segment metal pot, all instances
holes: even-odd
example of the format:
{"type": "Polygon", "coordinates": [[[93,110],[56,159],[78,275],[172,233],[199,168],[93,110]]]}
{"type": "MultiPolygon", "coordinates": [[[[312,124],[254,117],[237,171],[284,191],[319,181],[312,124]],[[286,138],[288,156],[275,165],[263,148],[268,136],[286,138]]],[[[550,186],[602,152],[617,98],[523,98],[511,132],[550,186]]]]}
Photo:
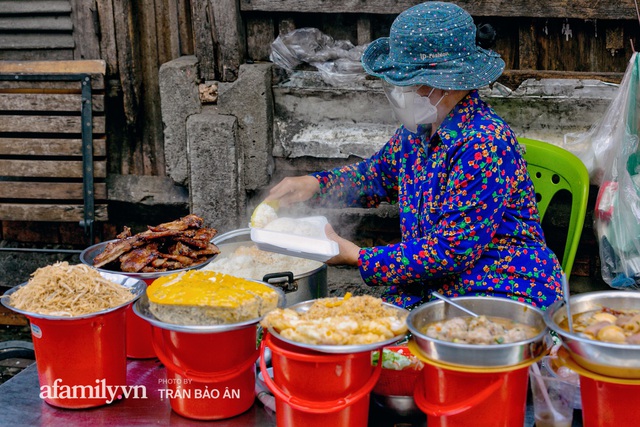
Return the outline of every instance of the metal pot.
{"type": "MultiPolygon", "coordinates": [[[[550,329],[554,330],[562,339],[563,345],[577,364],[590,371],[611,377],[634,379],[640,379],[640,345],[620,344],[592,340],[577,333],[571,333],[559,326],[567,318],[567,311],[563,301],[557,301],[547,309],[544,315],[544,319],[550,329]]],[[[585,293],[571,296],[569,301],[572,316],[589,311],[598,310],[604,307],[620,310],[640,309],[640,292],[611,290],[585,293]]]]}
{"type": "Polygon", "coordinates": [[[531,339],[510,343],[491,345],[480,345],[448,342],[429,337],[422,332],[427,325],[434,322],[467,315],[458,309],[441,300],[433,301],[422,305],[411,311],[407,319],[408,327],[418,348],[424,357],[442,363],[470,367],[490,368],[513,366],[525,363],[542,355],[551,344],[547,328],[544,321],[542,311],[530,305],[504,298],[492,297],[457,297],[455,302],[480,315],[492,316],[506,318],[535,327],[541,332],[531,339]]]}
{"type": "MultiPolygon", "coordinates": [[[[262,277],[251,277],[250,279],[263,281],[281,289],[285,294],[287,307],[302,302],[314,299],[326,297],[328,295],[327,278],[327,266],[323,262],[318,268],[299,274],[295,275],[290,271],[275,271],[262,277]]],[[[230,255],[240,246],[253,246],[254,244],[250,239],[250,228],[245,228],[227,232],[215,237],[211,242],[217,245],[220,250],[216,260],[224,259],[230,255]]]]}

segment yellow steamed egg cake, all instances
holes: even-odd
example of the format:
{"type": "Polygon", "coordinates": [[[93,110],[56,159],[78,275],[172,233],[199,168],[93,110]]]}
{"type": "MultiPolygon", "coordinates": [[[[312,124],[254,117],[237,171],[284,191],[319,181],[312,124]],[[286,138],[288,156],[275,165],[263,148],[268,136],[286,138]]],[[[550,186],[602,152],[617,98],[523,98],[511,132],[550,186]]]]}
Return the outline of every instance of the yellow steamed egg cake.
{"type": "Polygon", "coordinates": [[[164,276],[155,280],[147,289],[150,312],[160,320],[169,323],[185,325],[212,325],[236,323],[258,318],[278,307],[279,294],[270,287],[262,283],[212,271],[192,270],[164,276]]]}

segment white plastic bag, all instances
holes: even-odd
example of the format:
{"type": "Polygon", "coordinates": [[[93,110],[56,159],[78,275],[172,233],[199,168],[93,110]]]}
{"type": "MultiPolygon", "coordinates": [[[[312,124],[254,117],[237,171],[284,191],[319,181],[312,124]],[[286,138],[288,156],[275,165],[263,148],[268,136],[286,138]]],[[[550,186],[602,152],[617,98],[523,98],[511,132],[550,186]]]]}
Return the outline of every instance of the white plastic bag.
{"type": "Polygon", "coordinates": [[[640,57],[634,52],[620,87],[621,92],[613,103],[625,99],[624,103],[616,106],[617,115],[609,117],[609,122],[600,126],[600,138],[594,146],[603,149],[600,153],[594,152],[594,160],[599,166],[599,188],[595,213],[595,228],[598,239],[603,279],[613,288],[640,289],[640,158],[638,133],[640,114],[640,57]]]}
{"type": "Polygon", "coordinates": [[[592,125],[588,131],[583,133],[569,133],[564,136],[563,147],[581,159],[589,172],[591,184],[599,186],[603,184],[603,176],[610,166],[618,146],[618,141],[623,137],[625,130],[625,121],[620,119],[626,110],[629,103],[630,87],[633,83],[631,71],[636,60],[636,53],[631,58],[626,72],[618,88],[617,94],[600,120],[592,125]]]}
{"type": "Polygon", "coordinates": [[[272,62],[287,70],[292,71],[302,64],[306,63],[318,68],[325,83],[332,85],[359,80],[363,80],[366,76],[360,60],[366,45],[354,46],[349,40],[336,40],[315,28],[306,27],[297,29],[283,35],[279,35],[272,44],[272,52],[269,58],[272,62]]]}

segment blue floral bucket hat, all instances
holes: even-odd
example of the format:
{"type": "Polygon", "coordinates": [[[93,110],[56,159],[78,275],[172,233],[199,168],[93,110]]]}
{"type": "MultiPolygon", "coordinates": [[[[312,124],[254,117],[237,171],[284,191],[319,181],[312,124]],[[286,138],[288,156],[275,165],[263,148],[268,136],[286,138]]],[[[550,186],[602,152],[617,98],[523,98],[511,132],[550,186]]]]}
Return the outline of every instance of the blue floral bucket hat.
{"type": "Polygon", "coordinates": [[[366,72],[396,86],[424,85],[445,90],[468,90],[483,87],[495,81],[502,74],[505,65],[499,54],[476,45],[476,27],[471,16],[463,9],[453,3],[430,1],[412,7],[401,13],[394,21],[390,30],[390,36],[378,39],[367,46],[362,57],[362,63],[366,72]]]}

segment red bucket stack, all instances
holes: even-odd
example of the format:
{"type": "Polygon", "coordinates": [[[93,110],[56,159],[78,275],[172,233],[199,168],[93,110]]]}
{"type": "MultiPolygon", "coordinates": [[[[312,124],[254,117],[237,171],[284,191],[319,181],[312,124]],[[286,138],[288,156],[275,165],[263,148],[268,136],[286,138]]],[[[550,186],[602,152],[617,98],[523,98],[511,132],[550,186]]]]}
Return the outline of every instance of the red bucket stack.
{"type": "Polygon", "coordinates": [[[638,393],[640,393],[640,379],[628,379],[602,375],[584,368],[576,363],[565,349],[561,349],[558,353],[558,357],[561,363],[580,375],[580,392],[582,404],[582,419],[584,427],[637,427],[640,423],[640,410],[638,393]]]}
{"type": "Polygon", "coordinates": [[[383,363],[372,364],[372,356],[377,354],[378,360],[382,360],[382,349],[404,338],[406,333],[405,322],[408,311],[370,296],[352,296],[348,294],[343,298],[330,298],[305,301],[288,307],[289,312],[273,312],[266,315],[262,323],[265,330],[260,353],[260,368],[264,383],[275,397],[276,421],[279,426],[332,427],[364,427],[368,425],[370,394],[380,377],[383,363]],[[271,354],[273,378],[269,376],[265,355],[267,348],[271,354]],[[388,332],[380,334],[373,327],[379,319],[378,328],[388,332]],[[349,330],[341,329],[343,324],[348,324],[349,330]],[[390,336],[389,332],[395,332],[397,336],[390,336]]]}
{"type": "Polygon", "coordinates": [[[417,406],[426,414],[428,427],[460,427],[464,426],[485,427],[507,427],[524,425],[528,379],[528,363],[522,366],[499,369],[467,369],[460,367],[450,367],[423,359],[425,363],[422,380],[417,383],[414,396],[417,406]]]}
{"type": "Polygon", "coordinates": [[[276,417],[278,426],[333,427],[366,427],[368,422],[369,396],[380,375],[382,365],[371,366],[371,351],[343,354],[328,354],[292,345],[273,337],[267,333],[263,339],[260,357],[260,366],[266,385],[276,397],[276,417]],[[264,357],[265,346],[271,350],[274,380],[269,377],[264,357]]]}
{"type": "MultiPolygon", "coordinates": [[[[166,369],[166,388],[161,394],[169,399],[172,410],[183,417],[200,420],[219,420],[234,417],[248,410],[253,404],[255,399],[256,361],[258,357],[257,336],[257,325],[261,317],[235,323],[207,325],[188,325],[169,323],[159,320],[150,312],[148,296],[144,295],[134,306],[134,313],[151,326],[154,351],[166,369]]],[[[278,306],[284,305],[284,293],[272,287],[278,294],[278,306]]]]}
{"type": "Polygon", "coordinates": [[[172,409],[177,413],[188,418],[204,420],[212,420],[229,418],[241,414],[250,408],[254,402],[255,374],[255,365],[258,355],[256,347],[256,324],[246,326],[221,332],[209,333],[199,333],[181,332],[152,325],[154,350],[167,369],[167,393],[172,409]]]}
{"type": "Polygon", "coordinates": [[[428,427],[511,427],[524,425],[528,387],[529,366],[541,358],[549,348],[549,335],[540,310],[527,304],[503,298],[471,297],[457,297],[456,302],[472,312],[489,318],[493,316],[531,327],[535,335],[517,341],[492,345],[455,342],[434,338],[426,334],[428,327],[436,323],[456,318],[469,318],[468,314],[441,300],[432,301],[412,310],[407,320],[412,336],[409,347],[412,353],[424,363],[422,378],[417,382],[414,399],[418,407],[426,414],[428,427]]]}
{"type": "MultiPolygon", "coordinates": [[[[11,307],[4,298],[3,303],[12,309],[26,316],[30,322],[40,387],[40,397],[49,404],[57,407],[75,409],[96,407],[111,403],[123,397],[122,388],[127,386],[126,376],[127,370],[125,341],[126,319],[126,310],[131,306],[132,302],[95,313],[80,316],[68,317],[45,315],[21,311],[11,307]]],[[[100,273],[107,279],[127,287],[138,297],[144,292],[144,283],[121,275],[100,273]]],[[[9,295],[20,287],[8,291],[5,295],[9,295]]]]}
{"type": "Polygon", "coordinates": [[[636,291],[616,290],[583,293],[571,296],[568,307],[564,301],[559,301],[551,305],[545,312],[545,323],[562,338],[563,347],[558,353],[558,358],[561,363],[579,374],[583,424],[586,427],[634,427],[640,425],[640,411],[638,395],[640,391],[640,346],[634,338],[638,338],[637,319],[640,308],[640,294],[636,291]],[[592,328],[593,337],[589,337],[586,328],[596,324],[606,325],[599,330],[618,333],[622,332],[622,336],[608,337],[592,328]],[[571,329],[569,325],[567,319],[571,319],[571,329]]]}

